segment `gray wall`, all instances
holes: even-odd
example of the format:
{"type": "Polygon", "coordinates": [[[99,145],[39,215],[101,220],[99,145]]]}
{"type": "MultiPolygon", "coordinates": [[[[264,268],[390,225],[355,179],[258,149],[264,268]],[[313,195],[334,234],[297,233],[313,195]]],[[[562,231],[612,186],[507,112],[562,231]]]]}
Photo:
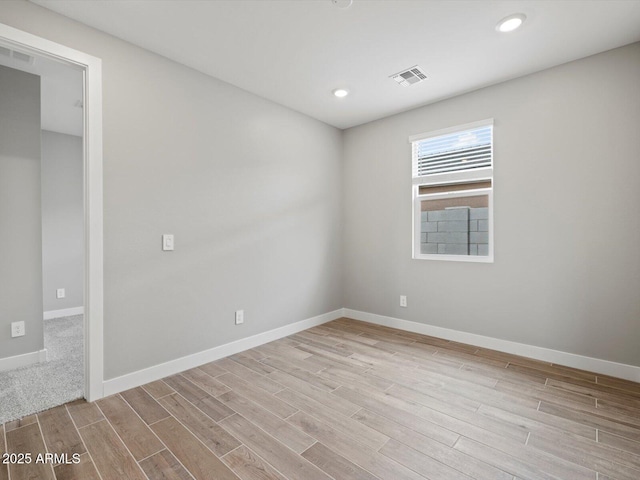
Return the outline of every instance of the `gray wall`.
{"type": "Polygon", "coordinates": [[[102,58],[103,62],[105,310],[104,332],[105,378],[109,379],[342,307],[341,196],[341,131],[29,3],[0,1],[0,22],[102,58]],[[175,252],[161,252],[161,234],[175,234],[175,252]],[[245,309],[245,324],[234,326],[234,310],[245,309]]]}
{"type": "Polygon", "coordinates": [[[640,365],[640,187],[640,44],[634,44],[361,126],[344,132],[345,307],[634,365],[640,365]],[[411,260],[411,152],[408,136],[494,117],[495,167],[495,264],[411,260]],[[398,307],[400,294],[408,295],[408,308],[398,307]]]}
{"type": "Polygon", "coordinates": [[[40,122],[40,77],[0,65],[0,358],[33,352],[43,349],[41,241],[40,122]],[[25,337],[11,338],[11,322],[25,321],[25,337]]]}
{"type": "Polygon", "coordinates": [[[640,52],[636,44],[346,131],[343,136],[338,130],[26,2],[0,2],[1,22],[103,58],[104,93],[105,279],[105,375],[108,379],[344,306],[440,326],[639,365],[640,265],[639,164],[639,109],[640,52]],[[477,264],[411,260],[411,168],[408,135],[487,118],[495,117],[495,264],[477,264]],[[176,252],[160,252],[162,233],[176,234],[176,252]],[[233,326],[233,310],[245,308],[246,324],[233,326]],[[397,308],[399,294],[409,295],[409,309],[397,308]],[[542,238],[535,233],[545,229],[556,233],[542,238]]]}
{"type": "Polygon", "coordinates": [[[44,312],[83,306],[83,265],[84,261],[83,200],[83,161],[82,138],[49,131],[42,131],[42,240],[43,302],[44,312]],[[56,288],[65,288],[66,298],[56,299],[56,288]]]}

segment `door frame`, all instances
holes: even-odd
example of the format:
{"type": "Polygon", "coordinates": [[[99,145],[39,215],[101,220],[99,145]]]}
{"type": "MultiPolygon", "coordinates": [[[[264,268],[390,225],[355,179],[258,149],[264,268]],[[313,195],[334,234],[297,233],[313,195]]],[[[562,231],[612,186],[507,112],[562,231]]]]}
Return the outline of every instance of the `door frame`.
{"type": "Polygon", "coordinates": [[[84,215],[84,344],[85,376],[84,394],[88,402],[103,398],[103,378],[104,370],[103,347],[103,198],[102,141],[102,70],[101,59],[0,23],[0,45],[38,57],[45,57],[81,69],[84,77],[83,108],[84,123],[83,148],[83,157],[84,177],[83,181],[84,215]]]}

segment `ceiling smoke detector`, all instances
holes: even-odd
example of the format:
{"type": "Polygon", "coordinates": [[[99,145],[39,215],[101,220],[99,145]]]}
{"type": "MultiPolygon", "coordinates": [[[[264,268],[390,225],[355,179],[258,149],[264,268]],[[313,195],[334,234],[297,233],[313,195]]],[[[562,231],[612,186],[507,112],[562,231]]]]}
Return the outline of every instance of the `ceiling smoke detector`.
{"type": "Polygon", "coordinates": [[[352,4],[352,0],[331,0],[334,5],[339,8],[344,9],[350,7],[352,4]]]}
{"type": "Polygon", "coordinates": [[[417,65],[410,68],[400,72],[389,77],[394,80],[399,84],[403,86],[409,86],[423,81],[427,79],[427,74],[417,65]]]}

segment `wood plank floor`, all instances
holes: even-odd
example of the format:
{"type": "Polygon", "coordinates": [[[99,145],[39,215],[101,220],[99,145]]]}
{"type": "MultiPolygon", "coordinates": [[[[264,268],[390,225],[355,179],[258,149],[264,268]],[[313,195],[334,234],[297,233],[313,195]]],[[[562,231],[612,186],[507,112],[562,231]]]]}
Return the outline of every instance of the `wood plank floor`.
{"type": "Polygon", "coordinates": [[[0,480],[44,479],[71,480],[175,479],[312,480],[442,480],[457,479],[534,480],[541,479],[640,480],[640,384],[439,339],[346,319],[340,319],[253,349],[90,404],[77,401],[0,426],[0,452],[75,454],[80,463],[0,465],[0,480]]]}

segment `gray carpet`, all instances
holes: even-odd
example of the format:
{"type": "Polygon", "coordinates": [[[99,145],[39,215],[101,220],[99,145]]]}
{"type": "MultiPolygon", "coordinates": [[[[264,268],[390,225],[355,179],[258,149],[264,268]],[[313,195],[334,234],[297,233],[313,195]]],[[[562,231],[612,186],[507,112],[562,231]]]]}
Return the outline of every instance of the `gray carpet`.
{"type": "Polygon", "coordinates": [[[26,416],[83,397],[84,382],[83,333],[83,315],[79,315],[44,321],[44,345],[48,352],[48,361],[46,362],[0,373],[0,424],[26,416]]]}

